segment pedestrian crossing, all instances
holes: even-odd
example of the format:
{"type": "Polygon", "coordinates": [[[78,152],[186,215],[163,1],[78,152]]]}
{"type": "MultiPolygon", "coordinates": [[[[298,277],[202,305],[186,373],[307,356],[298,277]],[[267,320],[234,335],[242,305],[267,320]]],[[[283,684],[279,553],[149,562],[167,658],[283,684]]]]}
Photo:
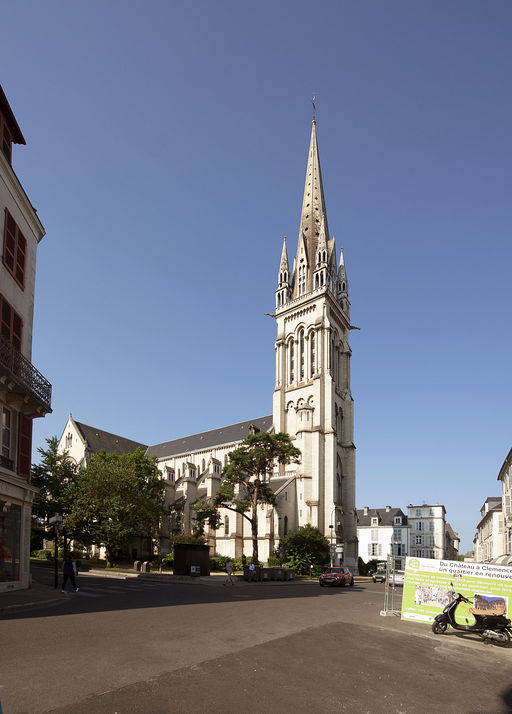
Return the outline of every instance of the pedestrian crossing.
{"type": "Polygon", "coordinates": [[[115,594],[121,596],[136,593],[142,593],[157,589],[160,590],[162,586],[157,583],[124,583],[117,585],[107,585],[91,583],[84,584],[80,583],[78,593],[68,589],[64,595],[83,598],[98,598],[115,594]]]}

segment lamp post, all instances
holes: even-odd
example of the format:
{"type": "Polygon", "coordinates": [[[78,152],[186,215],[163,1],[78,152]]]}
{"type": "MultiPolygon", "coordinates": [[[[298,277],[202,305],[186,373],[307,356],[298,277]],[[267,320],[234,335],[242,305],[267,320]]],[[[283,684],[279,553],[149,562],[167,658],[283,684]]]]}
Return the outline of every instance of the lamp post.
{"type": "Polygon", "coordinates": [[[330,524],[329,529],[330,527],[330,563],[331,567],[333,566],[334,562],[333,539],[333,530],[334,526],[330,524]]]}
{"type": "Polygon", "coordinates": [[[57,589],[58,587],[58,545],[59,527],[62,522],[63,518],[59,514],[55,514],[54,516],[49,519],[49,523],[54,525],[54,584],[54,588],[57,589]]]}

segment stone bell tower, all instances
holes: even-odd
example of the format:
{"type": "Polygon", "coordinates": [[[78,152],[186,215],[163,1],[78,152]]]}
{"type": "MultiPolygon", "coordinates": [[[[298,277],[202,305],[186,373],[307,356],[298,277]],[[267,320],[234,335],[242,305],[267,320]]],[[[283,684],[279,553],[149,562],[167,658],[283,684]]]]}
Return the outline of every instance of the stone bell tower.
{"type": "Polygon", "coordinates": [[[273,404],[274,431],[288,432],[302,453],[302,460],[296,470],[295,524],[298,528],[308,523],[319,528],[332,543],[338,545],[339,561],[356,571],[357,565],[357,548],[355,498],[355,447],[353,441],[353,401],[350,385],[350,307],[347,279],[342,249],[337,263],[335,239],[329,235],[318,149],[315,120],[313,119],[296,255],[290,272],[285,237],[279,267],[275,311],[277,325],[276,354],[276,377],[273,404]]]}

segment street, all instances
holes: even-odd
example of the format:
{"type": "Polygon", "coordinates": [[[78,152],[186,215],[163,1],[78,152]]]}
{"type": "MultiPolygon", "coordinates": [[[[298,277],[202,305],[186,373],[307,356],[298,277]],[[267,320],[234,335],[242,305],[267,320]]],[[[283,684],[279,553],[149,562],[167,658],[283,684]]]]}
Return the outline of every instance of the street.
{"type": "MultiPolygon", "coordinates": [[[[512,712],[512,650],[484,646],[478,639],[464,638],[455,633],[435,637],[428,626],[380,616],[384,597],[384,586],[359,577],[354,587],[320,588],[316,582],[256,583],[224,587],[219,580],[172,583],[80,575],[80,592],[64,595],[56,605],[9,614],[1,619],[0,696],[3,714],[61,712],[126,714],[130,712],[346,712],[512,712]]],[[[46,571],[33,577],[51,577],[46,571]]]]}

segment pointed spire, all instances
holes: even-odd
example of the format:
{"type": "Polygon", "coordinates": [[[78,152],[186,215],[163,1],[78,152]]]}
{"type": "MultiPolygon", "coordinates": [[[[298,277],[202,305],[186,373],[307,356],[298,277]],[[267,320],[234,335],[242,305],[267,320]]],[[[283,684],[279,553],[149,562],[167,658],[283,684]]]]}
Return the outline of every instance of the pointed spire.
{"type": "Polygon", "coordinates": [[[325,235],[329,235],[326,212],[316,132],[316,121],[313,119],[307,166],[302,209],[300,223],[299,236],[302,232],[306,237],[310,254],[316,253],[316,246],[320,231],[322,220],[325,222],[325,235]]]}
{"type": "Polygon", "coordinates": [[[286,271],[289,276],[289,266],[287,253],[286,236],[284,236],[282,252],[281,256],[280,269],[280,274],[282,271],[286,271]]]}
{"type": "MultiPolygon", "coordinates": [[[[316,262],[317,251],[321,232],[322,232],[326,243],[329,235],[320,165],[316,129],[316,120],[313,118],[306,172],[305,184],[299,231],[297,250],[297,259],[301,252],[311,260],[313,269],[316,262]]],[[[307,266],[307,276],[302,276],[301,287],[299,291],[297,277],[294,266],[293,285],[293,293],[295,297],[313,290],[313,273],[307,266]]]]}

